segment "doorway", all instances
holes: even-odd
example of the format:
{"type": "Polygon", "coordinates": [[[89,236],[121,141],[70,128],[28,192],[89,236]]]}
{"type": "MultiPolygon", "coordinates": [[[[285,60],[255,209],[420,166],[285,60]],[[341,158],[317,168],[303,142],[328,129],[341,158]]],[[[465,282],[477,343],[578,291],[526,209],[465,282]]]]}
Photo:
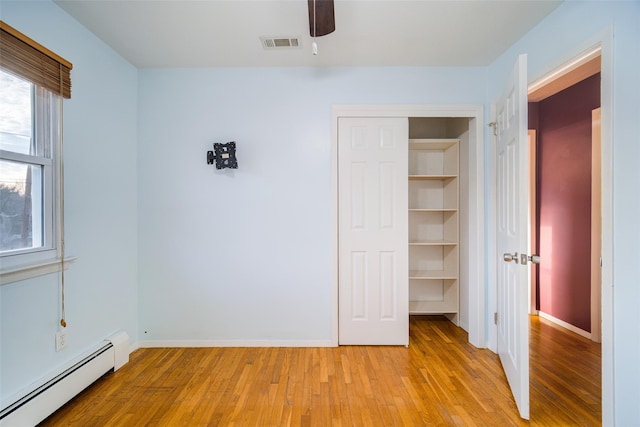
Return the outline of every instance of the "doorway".
{"type": "Polygon", "coordinates": [[[587,53],[566,72],[557,72],[559,76],[543,85],[532,84],[529,93],[530,190],[530,233],[531,251],[546,261],[532,268],[530,287],[531,305],[530,313],[541,316],[584,337],[600,342],[600,266],[601,244],[600,103],[601,55],[598,47],[587,53]]]}
{"type": "MultiPolygon", "coordinates": [[[[542,263],[532,268],[530,287],[530,313],[597,343],[601,342],[602,302],[602,220],[603,216],[601,168],[604,164],[601,142],[601,69],[601,47],[596,45],[529,86],[529,137],[531,158],[530,229],[531,252],[541,255],[542,263]]],[[[599,369],[604,367],[598,350],[599,369]]],[[[567,382],[568,390],[573,386],[567,382]]]]}
{"type": "Polygon", "coordinates": [[[595,145],[592,151],[592,141],[593,115],[600,108],[599,95],[600,75],[598,73],[542,101],[529,103],[529,128],[536,137],[531,139],[531,144],[536,147],[536,181],[531,196],[535,201],[531,216],[533,253],[537,253],[545,261],[537,266],[536,280],[531,283],[533,313],[541,316],[581,335],[599,342],[599,334],[591,324],[598,325],[600,316],[599,304],[591,304],[591,288],[599,289],[599,261],[600,199],[599,186],[593,185],[592,178],[598,176],[600,154],[595,145]]]}
{"type": "MultiPolygon", "coordinates": [[[[612,231],[613,227],[612,172],[612,80],[613,76],[612,33],[610,29],[605,29],[566,54],[552,62],[536,63],[531,67],[538,70],[538,74],[533,73],[532,83],[528,87],[529,91],[545,85],[563,73],[575,67],[586,55],[591,54],[594,49],[599,49],[601,57],[601,103],[602,107],[601,124],[601,226],[601,252],[602,256],[601,267],[601,324],[602,350],[601,354],[602,412],[603,424],[613,424],[614,395],[613,372],[613,257],[612,231]]],[[[489,194],[490,231],[489,236],[489,253],[491,258],[488,266],[489,312],[497,312],[498,279],[497,266],[502,257],[498,253],[496,241],[497,237],[497,192],[494,185],[489,194]]],[[[497,350],[497,327],[489,328],[489,348],[497,350]]],[[[491,173],[493,182],[497,182],[496,170],[497,152],[492,146],[493,165],[486,172],[491,173]]],[[[526,180],[526,170],[523,166],[524,175],[519,175],[526,180]]],[[[492,112],[492,117],[496,117],[495,108],[492,112]]],[[[525,313],[530,312],[525,304],[525,313]]],[[[522,191],[528,196],[529,191],[522,191]]],[[[526,127],[526,116],[523,121],[526,127]]]]}

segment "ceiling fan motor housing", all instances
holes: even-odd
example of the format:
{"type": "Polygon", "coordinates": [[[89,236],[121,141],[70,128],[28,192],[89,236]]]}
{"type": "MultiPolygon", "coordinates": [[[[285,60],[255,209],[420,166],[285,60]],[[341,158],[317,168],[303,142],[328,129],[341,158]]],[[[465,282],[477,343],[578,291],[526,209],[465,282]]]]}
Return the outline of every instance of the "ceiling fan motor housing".
{"type": "Polygon", "coordinates": [[[320,37],[331,33],[335,31],[334,0],[308,0],[309,21],[310,37],[320,37]]]}

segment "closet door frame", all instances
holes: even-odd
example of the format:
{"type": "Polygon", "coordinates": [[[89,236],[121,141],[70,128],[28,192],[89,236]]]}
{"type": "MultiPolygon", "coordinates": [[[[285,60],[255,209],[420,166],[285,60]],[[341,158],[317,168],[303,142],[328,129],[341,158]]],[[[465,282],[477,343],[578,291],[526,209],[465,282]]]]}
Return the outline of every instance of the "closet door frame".
{"type": "Polygon", "coordinates": [[[333,236],[331,261],[332,265],[331,283],[332,305],[331,344],[338,347],[339,329],[339,309],[338,305],[339,293],[339,219],[338,142],[338,119],[342,117],[364,118],[371,117],[395,117],[418,118],[438,117],[447,118],[466,118],[470,119],[469,134],[469,210],[468,221],[469,237],[466,253],[459,256],[468,256],[468,269],[465,276],[469,278],[468,295],[468,305],[465,324],[461,324],[469,334],[469,342],[479,348],[487,348],[486,317],[485,299],[487,290],[485,272],[487,261],[485,246],[485,199],[484,195],[485,167],[484,161],[485,153],[484,141],[485,130],[482,105],[333,105],[332,110],[332,144],[331,148],[332,176],[332,232],[333,236]]]}

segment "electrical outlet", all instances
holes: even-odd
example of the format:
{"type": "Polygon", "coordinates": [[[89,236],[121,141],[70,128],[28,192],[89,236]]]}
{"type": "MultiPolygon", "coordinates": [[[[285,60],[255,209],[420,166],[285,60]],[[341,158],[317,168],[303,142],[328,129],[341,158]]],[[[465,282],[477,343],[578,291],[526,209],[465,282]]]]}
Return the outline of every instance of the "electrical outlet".
{"type": "Polygon", "coordinates": [[[61,331],[56,333],[56,351],[61,351],[67,344],[67,338],[66,331],[61,331]]]}

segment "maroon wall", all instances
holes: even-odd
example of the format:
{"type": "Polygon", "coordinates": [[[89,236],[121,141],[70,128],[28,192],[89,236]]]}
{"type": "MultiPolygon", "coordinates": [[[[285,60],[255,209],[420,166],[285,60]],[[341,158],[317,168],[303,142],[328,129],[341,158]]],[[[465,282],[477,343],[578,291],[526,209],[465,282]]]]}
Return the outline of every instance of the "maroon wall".
{"type": "Polygon", "coordinates": [[[591,210],[591,136],[592,110],[600,106],[600,73],[536,104],[530,104],[530,128],[537,129],[538,145],[538,176],[537,191],[538,215],[537,231],[538,235],[538,253],[541,258],[538,275],[538,309],[557,318],[586,331],[591,329],[590,310],[591,210]]]}

